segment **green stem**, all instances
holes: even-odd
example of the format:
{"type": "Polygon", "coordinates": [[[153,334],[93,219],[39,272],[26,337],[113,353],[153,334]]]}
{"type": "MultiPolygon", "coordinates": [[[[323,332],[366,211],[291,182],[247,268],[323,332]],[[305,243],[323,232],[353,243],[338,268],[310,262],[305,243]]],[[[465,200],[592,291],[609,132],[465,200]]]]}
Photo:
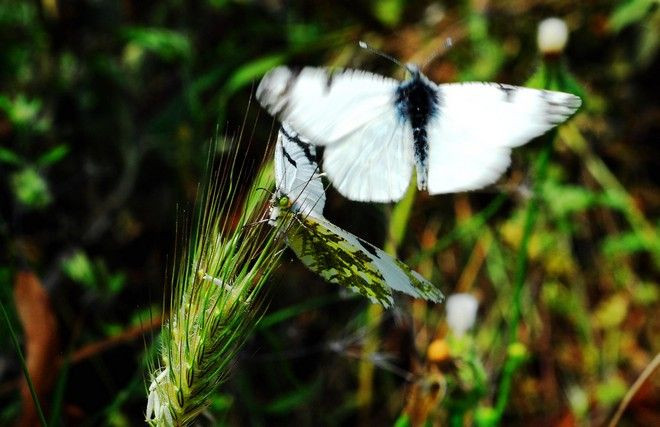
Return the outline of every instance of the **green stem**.
{"type": "Polygon", "coordinates": [[[398,202],[392,211],[389,224],[388,237],[384,247],[384,250],[396,258],[396,253],[404,238],[406,233],[410,215],[417,191],[417,189],[414,182],[407,191],[402,200],[398,202]]]}
{"type": "MultiPolygon", "coordinates": [[[[526,209],[523,233],[517,254],[515,271],[512,310],[507,339],[507,349],[517,341],[517,333],[522,315],[522,292],[528,270],[528,252],[529,244],[539,212],[541,193],[543,184],[547,175],[547,170],[553,147],[553,141],[557,132],[553,131],[547,135],[545,145],[536,162],[536,179],[533,194],[526,209]]],[[[501,381],[495,407],[496,418],[499,422],[508,404],[511,392],[513,377],[520,363],[519,359],[507,355],[502,374],[501,381]]]]}
{"type": "Polygon", "coordinates": [[[412,265],[417,265],[444,249],[458,239],[470,235],[475,235],[499,210],[507,199],[507,194],[503,193],[499,193],[482,211],[456,226],[444,236],[437,241],[432,247],[418,251],[418,254],[413,256],[407,260],[407,264],[412,265]]]}
{"type": "MultiPolygon", "coordinates": [[[[558,132],[554,128],[544,139],[545,143],[535,165],[535,181],[532,195],[526,210],[522,237],[517,254],[512,301],[512,310],[507,337],[507,357],[502,371],[501,380],[495,405],[495,423],[499,424],[510,399],[513,377],[521,363],[521,359],[511,354],[511,345],[517,342],[517,334],[522,315],[522,292],[528,271],[528,252],[529,244],[538,216],[542,191],[547,174],[549,162],[552,153],[554,140],[558,132]]],[[[546,64],[543,88],[550,88],[555,83],[561,84],[564,79],[560,76],[561,72],[554,64],[546,64]]]]}
{"type": "Polygon", "coordinates": [[[515,342],[522,311],[522,291],[527,274],[528,268],[528,252],[529,244],[539,212],[539,204],[542,187],[547,174],[547,169],[553,146],[553,142],[556,132],[553,131],[549,134],[545,145],[537,160],[536,171],[536,181],[532,196],[527,207],[522,237],[516,259],[516,267],[514,279],[513,308],[509,326],[508,340],[509,344],[515,342]]]}
{"type": "Polygon", "coordinates": [[[2,302],[0,300],[0,307],[2,310],[3,316],[7,324],[13,344],[14,344],[19,360],[22,369],[33,401],[34,402],[36,411],[42,426],[47,426],[46,420],[41,408],[37,394],[29,373],[28,369],[20,347],[20,344],[12,326],[9,316],[2,302]]]}
{"type": "MultiPolygon", "coordinates": [[[[365,425],[368,421],[369,409],[372,398],[372,394],[374,370],[373,363],[369,360],[369,356],[377,350],[379,337],[377,336],[378,326],[381,321],[383,310],[381,306],[376,304],[369,305],[366,315],[366,328],[375,332],[365,339],[363,350],[365,355],[360,364],[358,374],[358,387],[356,399],[362,410],[361,416],[365,425]]],[[[390,219],[388,230],[388,237],[384,247],[386,252],[396,257],[396,252],[402,241],[405,235],[416,193],[415,178],[412,183],[403,199],[394,207],[390,219]]]]}

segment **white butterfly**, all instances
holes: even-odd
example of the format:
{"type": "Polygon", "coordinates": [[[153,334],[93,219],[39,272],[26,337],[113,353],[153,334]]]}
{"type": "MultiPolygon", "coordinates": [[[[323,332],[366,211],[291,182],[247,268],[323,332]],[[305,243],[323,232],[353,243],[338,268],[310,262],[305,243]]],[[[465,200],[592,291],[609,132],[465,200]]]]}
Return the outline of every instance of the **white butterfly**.
{"type": "Polygon", "coordinates": [[[340,193],[353,200],[386,202],[400,199],[407,189],[414,164],[417,170],[417,187],[435,194],[477,189],[495,181],[509,166],[511,148],[521,145],[564,121],[582,105],[579,97],[565,93],[524,88],[494,83],[479,83],[435,84],[422,74],[415,65],[406,65],[412,77],[402,82],[368,72],[349,69],[332,73],[328,69],[307,67],[297,71],[282,65],[268,72],[258,86],[256,96],[263,107],[310,140],[312,144],[325,146],[323,170],[340,193]]]}
{"type": "MultiPolygon", "coordinates": [[[[296,210],[301,216],[308,216],[323,217],[323,211],[325,204],[325,190],[319,174],[319,169],[317,161],[316,148],[303,139],[287,124],[283,123],[279,130],[274,156],[274,164],[276,183],[276,198],[285,196],[295,204],[296,210]]],[[[277,210],[273,216],[277,216],[277,210]]]]}
{"type": "Polygon", "coordinates": [[[443,298],[442,292],[416,272],[411,270],[408,266],[367,242],[331,223],[323,215],[325,200],[324,188],[318,170],[315,149],[289,126],[283,123],[276,142],[275,165],[276,190],[271,210],[271,224],[282,226],[286,234],[287,243],[307,267],[331,282],[345,286],[367,297],[373,302],[388,307],[393,303],[392,289],[420,298],[438,302],[443,298]]]}

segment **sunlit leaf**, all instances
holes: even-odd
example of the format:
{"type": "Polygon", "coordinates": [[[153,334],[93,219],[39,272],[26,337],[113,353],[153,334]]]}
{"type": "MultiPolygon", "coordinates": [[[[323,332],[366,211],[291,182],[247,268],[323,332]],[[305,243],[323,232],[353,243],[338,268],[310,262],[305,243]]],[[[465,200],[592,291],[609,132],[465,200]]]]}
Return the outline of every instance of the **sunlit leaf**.
{"type": "Polygon", "coordinates": [[[659,3],[658,0],[630,0],[628,1],[620,2],[610,17],[609,24],[612,30],[616,32],[634,23],[641,21],[646,15],[652,6],[659,3]]]}
{"type": "Polygon", "coordinates": [[[236,70],[231,76],[225,86],[226,90],[232,93],[241,88],[251,83],[256,79],[264,75],[269,70],[278,65],[282,64],[286,57],[284,54],[274,54],[269,56],[265,56],[247,63],[236,70]]]}
{"type": "Polygon", "coordinates": [[[4,163],[8,164],[19,165],[23,163],[22,159],[19,155],[7,148],[0,147],[0,163],[4,163]]]}
{"type": "Polygon", "coordinates": [[[657,283],[642,282],[635,285],[633,289],[633,300],[637,303],[643,305],[650,305],[655,303],[658,301],[660,294],[660,289],[657,283]]]}
{"type": "Polygon", "coordinates": [[[211,399],[210,409],[216,412],[224,412],[230,409],[234,402],[233,396],[228,394],[214,394],[211,399]]]}
{"type": "Polygon", "coordinates": [[[23,127],[31,123],[37,122],[42,105],[42,101],[38,99],[34,98],[31,99],[22,94],[18,94],[14,99],[10,99],[5,96],[0,96],[0,109],[4,110],[12,123],[16,126],[23,127]]]}
{"type": "Polygon", "coordinates": [[[402,0],[379,0],[374,2],[373,7],[374,15],[378,18],[380,22],[389,27],[394,27],[400,22],[406,2],[402,0]]]}
{"type": "Polygon", "coordinates": [[[27,167],[11,175],[11,187],[15,197],[21,203],[29,207],[37,209],[45,207],[51,203],[52,197],[47,183],[43,177],[32,167],[27,167]]]}
{"type": "Polygon", "coordinates": [[[607,407],[613,406],[621,400],[629,388],[626,382],[618,376],[611,376],[603,383],[601,383],[596,386],[596,398],[598,402],[607,407]]]}
{"type": "Polygon", "coordinates": [[[122,273],[111,274],[107,279],[107,285],[109,292],[114,294],[118,293],[123,289],[126,282],[126,275],[122,273]]]}
{"type": "Polygon", "coordinates": [[[627,298],[621,294],[614,294],[599,305],[593,314],[593,320],[595,325],[604,329],[609,329],[617,327],[623,322],[627,315],[629,302],[627,298]]]}
{"type": "Polygon", "coordinates": [[[68,154],[70,150],[69,146],[65,144],[61,144],[54,147],[43,154],[36,160],[36,164],[41,167],[49,166],[58,162],[64,158],[68,154]]]}
{"type": "Polygon", "coordinates": [[[542,195],[546,200],[547,205],[556,215],[561,216],[576,212],[581,212],[591,207],[597,202],[598,198],[596,194],[590,190],[583,187],[571,185],[563,185],[550,181],[544,185],[542,195]]]}
{"type": "Polygon", "coordinates": [[[189,57],[192,51],[192,46],[188,37],[182,33],[163,28],[133,27],[124,29],[123,34],[127,40],[167,61],[179,60],[189,57]]]}
{"type": "Polygon", "coordinates": [[[607,236],[602,245],[602,250],[606,255],[611,256],[625,254],[629,254],[649,249],[644,238],[635,232],[628,232],[607,236]]]}
{"type": "Polygon", "coordinates": [[[91,288],[96,288],[97,284],[96,277],[92,263],[84,251],[79,250],[72,255],[65,259],[60,264],[63,272],[72,280],[91,288]]]}

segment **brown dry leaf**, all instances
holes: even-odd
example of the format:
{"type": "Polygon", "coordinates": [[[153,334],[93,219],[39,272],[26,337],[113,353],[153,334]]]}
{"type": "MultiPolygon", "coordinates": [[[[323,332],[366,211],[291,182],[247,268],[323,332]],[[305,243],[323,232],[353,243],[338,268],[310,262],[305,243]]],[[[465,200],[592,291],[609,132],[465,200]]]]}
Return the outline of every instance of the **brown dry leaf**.
{"type": "MultiPolygon", "coordinates": [[[[14,297],[17,313],[24,332],[26,365],[37,394],[40,398],[49,392],[56,376],[55,362],[58,354],[57,322],[52,307],[51,302],[39,279],[34,273],[27,271],[22,271],[17,273],[14,279],[14,297]]],[[[21,381],[22,412],[18,424],[20,426],[33,426],[39,424],[37,413],[25,378],[21,381]]]]}

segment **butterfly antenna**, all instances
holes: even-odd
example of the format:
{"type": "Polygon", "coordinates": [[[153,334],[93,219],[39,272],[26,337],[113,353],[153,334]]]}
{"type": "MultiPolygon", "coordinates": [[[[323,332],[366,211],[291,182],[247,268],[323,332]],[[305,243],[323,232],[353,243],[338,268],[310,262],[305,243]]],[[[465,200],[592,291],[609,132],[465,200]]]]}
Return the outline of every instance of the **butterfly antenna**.
{"type": "Polygon", "coordinates": [[[372,47],[365,42],[361,40],[358,43],[359,47],[384,58],[389,60],[394,63],[403,68],[410,73],[413,74],[413,70],[406,64],[404,64],[393,57],[379,50],[372,47]]]}
{"type": "Polygon", "coordinates": [[[426,60],[421,68],[424,71],[431,63],[444,54],[452,48],[454,44],[453,37],[446,37],[444,41],[440,44],[442,45],[436,49],[430,57],[426,60]]]}

